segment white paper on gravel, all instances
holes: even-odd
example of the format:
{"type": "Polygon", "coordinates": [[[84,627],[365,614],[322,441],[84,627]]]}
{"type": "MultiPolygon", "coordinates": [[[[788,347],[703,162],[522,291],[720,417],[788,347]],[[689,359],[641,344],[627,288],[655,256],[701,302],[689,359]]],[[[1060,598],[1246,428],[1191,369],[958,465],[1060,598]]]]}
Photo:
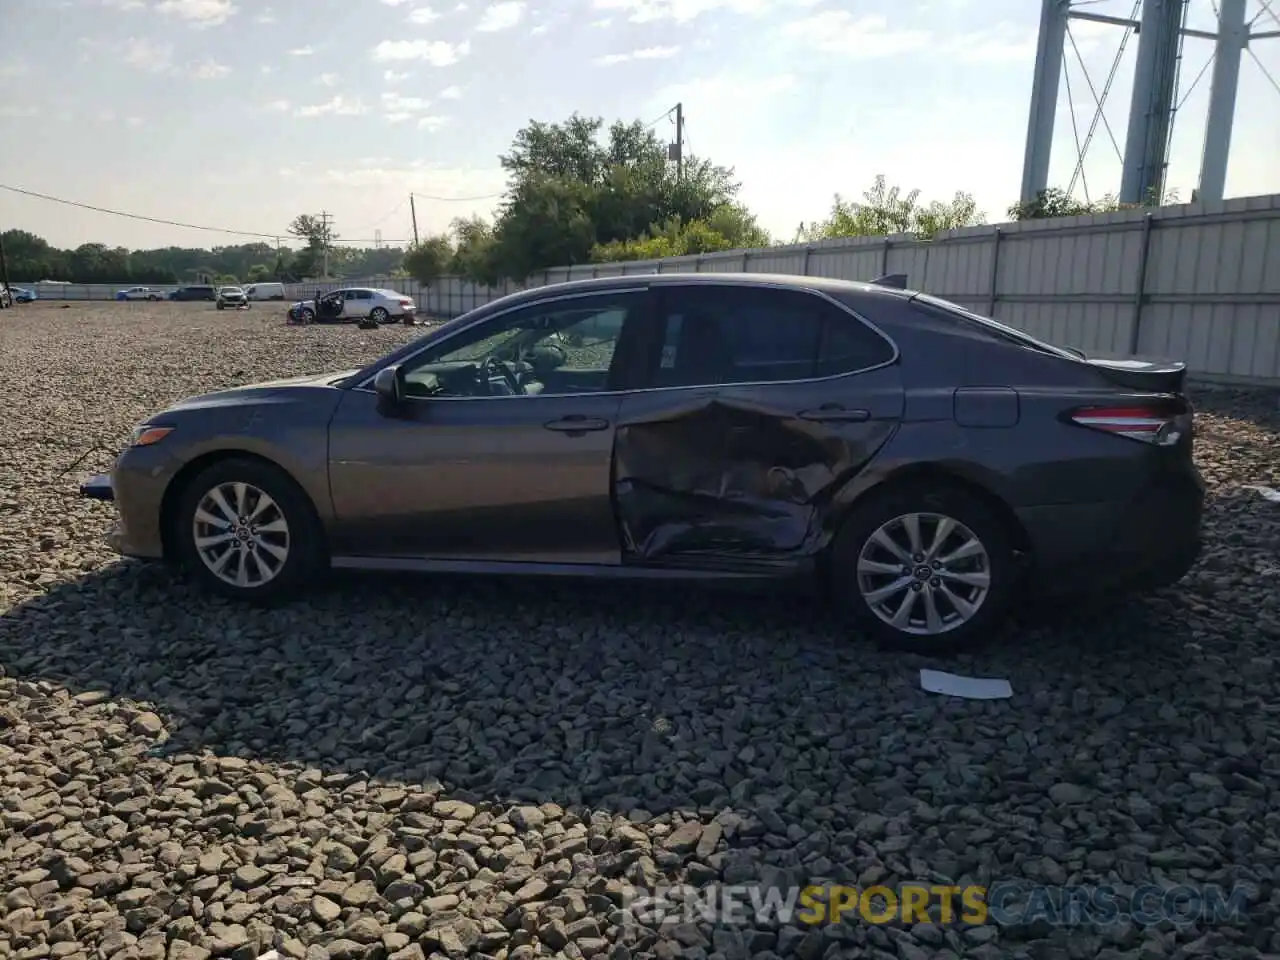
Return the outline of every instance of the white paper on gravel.
{"type": "Polygon", "coordinates": [[[1257,485],[1246,485],[1242,488],[1256,492],[1265,499],[1271,502],[1280,502],[1280,492],[1273,488],[1267,486],[1257,485]]]}
{"type": "Polygon", "coordinates": [[[934,670],[920,669],[921,688],[928,692],[968,699],[983,700],[1005,699],[1012,697],[1012,689],[1008,680],[997,678],[980,678],[966,677],[934,670]]]}

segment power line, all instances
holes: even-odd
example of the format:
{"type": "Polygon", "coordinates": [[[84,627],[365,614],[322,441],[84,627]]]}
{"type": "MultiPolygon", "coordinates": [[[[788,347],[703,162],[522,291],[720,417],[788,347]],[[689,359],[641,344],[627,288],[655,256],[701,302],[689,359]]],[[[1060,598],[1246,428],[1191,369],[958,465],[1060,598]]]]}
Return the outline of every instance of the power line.
{"type": "Polygon", "coordinates": [[[471,202],[490,199],[495,199],[504,196],[502,192],[476,196],[458,197],[443,197],[417,193],[411,194],[419,199],[443,202],[471,202]]]}
{"type": "MultiPolygon", "coordinates": [[[[58,197],[10,185],[0,184],[0,189],[24,196],[99,213],[145,222],[194,230],[279,242],[281,238],[290,235],[288,230],[272,232],[248,231],[177,221],[113,209],[58,197]]],[[[337,244],[343,243],[371,245],[375,243],[376,238],[333,238],[331,242],[337,244]]],[[[408,239],[382,240],[382,244],[403,245],[408,243],[408,239]]],[[[456,198],[461,199],[481,199],[477,198],[456,198]]]]}
{"type": "Polygon", "coordinates": [[[665,119],[669,118],[672,113],[676,111],[678,105],[674,105],[657,117],[646,124],[645,125],[645,129],[650,129],[665,119]]]}
{"type": "Polygon", "coordinates": [[[1246,47],[1245,51],[1255,63],[1279,95],[1280,93],[1280,84],[1258,57],[1251,48],[1246,47]]]}

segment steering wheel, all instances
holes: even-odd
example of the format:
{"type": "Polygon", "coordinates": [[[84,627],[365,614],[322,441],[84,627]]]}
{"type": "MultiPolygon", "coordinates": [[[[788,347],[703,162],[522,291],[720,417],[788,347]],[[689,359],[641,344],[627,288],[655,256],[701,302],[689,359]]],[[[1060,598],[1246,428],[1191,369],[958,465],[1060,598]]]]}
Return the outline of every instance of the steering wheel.
{"type": "Polygon", "coordinates": [[[504,380],[511,389],[513,395],[519,395],[525,393],[513,371],[503,362],[493,355],[489,355],[484,358],[479,367],[480,379],[492,393],[491,382],[494,371],[504,380]]]}

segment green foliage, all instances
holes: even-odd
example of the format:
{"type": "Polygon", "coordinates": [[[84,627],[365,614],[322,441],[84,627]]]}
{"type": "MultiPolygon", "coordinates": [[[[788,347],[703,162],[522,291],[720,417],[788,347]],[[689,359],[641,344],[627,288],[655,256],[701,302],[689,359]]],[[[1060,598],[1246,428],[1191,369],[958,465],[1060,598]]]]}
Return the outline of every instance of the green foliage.
{"type": "Polygon", "coordinates": [[[449,238],[445,236],[434,236],[410,247],[403,259],[403,266],[410,276],[425,287],[432,287],[449,269],[453,256],[453,250],[449,238]]]}
{"type": "Polygon", "coordinates": [[[1011,220],[1045,219],[1107,213],[1130,209],[1139,209],[1145,207],[1155,207],[1178,203],[1178,192],[1174,188],[1163,192],[1153,190],[1144,203],[1136,204],[1120,203],[1114,194],[1107,194],[1098,200],[1089,202],[1078,200],[1061,188],[1051,187],[1038,193],[1035,199],[1026,203],[1014,203],[1007,211],[1011,220]]]}
{"type": "Polygon", "coordinates": [[[648,260],[768,246],[770,242],[768,235],[756,225],[753,218],[740,208],[727,205],[706,220],[695,220],[685,224],[675,217],[657,230],[647,231],[636,238],[595,245],[591,252],[591,261],[596,263],[648,260]]]}
{"type": "MultiPolygon", "coordinates": [[[[44,280],[113,284],[170,284],[199,282],[201,277],[222,275],[247,278],[247,282],[270,280],[289,282],[310,276],[311,259],[306,250],[300,252],[260,242],[208,249],[175,247],[130,251],[98,244],[85,244],[72,250],[55,249],[42,238],[25,230],[8,230],[3,235],[10,281],[32,283],[44,280]]],[[[334,248],[330,253],[331,271],[350,277],[390,276],[400,269],[404,251],[398,247],[375,249],[334,248]]]]}
{"type": "Polygon", "coordinates": [[[601,257],[632,259],[658,249],[688,249],[690,244],[715,249],[768,240],[748,213],[733,204],[738,188],[730,170],[694,156],[687,159],[681,177],[667,159],[666,144],[644,124],[616,122],[605,131],[603,119],[574,115],[562,123],[533,122],[516,133],[510,151],[499,158],[510,179],[507,192],[493,225],[477,220],[454,224],[455,268],[463,277],[492,285],[506,278],[521,280],[546,268],[590,262],[601,257]],[[718,215],[718,226],[694,225],[718,215]]]}
{"type": "Polygon", "coordinates": [[[238,286],[239,282],[235,276],[230,274],[219,274],[214,277],[213,282],[217,285],[221,286],[225,285],[238,286]]]}
{"type": "Polygon", "coordinates": [[[825,220],[801,225],[795,241],[802,242],[842,237],[879,236],[898,234],[911,234],[928,240],[943,231],[979,225],[986,221],[971,195],[958,191],[949,203],[934,201],[924,206],[919,201],[920,190],[911,190],[904,195],[898,186],[888,186],[885,175],[877,175],[872,187],[864,193],[862,202],[846,201],[839,193],[835,196],[831,211],[825,220]]]}

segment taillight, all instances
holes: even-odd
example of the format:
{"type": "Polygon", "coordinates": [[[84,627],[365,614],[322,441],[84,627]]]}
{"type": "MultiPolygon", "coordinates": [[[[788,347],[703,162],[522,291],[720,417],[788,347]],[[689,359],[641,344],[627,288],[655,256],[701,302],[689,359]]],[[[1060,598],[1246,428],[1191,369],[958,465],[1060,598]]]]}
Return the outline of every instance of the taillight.
{"type": "Polygon", "coordinates": [[[1069,414],[1070,421],[1080,426],[1164,447],[1173,446],[1191,433],[1193,414],[1187,406],[1179,403],[1170,405],[1160,404],[1113,407],[1092,407],[1078,408],[1069,414]]]}
{"type": "Polygon", "coordinates": [[[400,305],[404,308],[409,308],[415,306],[414,300],[405,299],[400,301],[400,305]]]}

